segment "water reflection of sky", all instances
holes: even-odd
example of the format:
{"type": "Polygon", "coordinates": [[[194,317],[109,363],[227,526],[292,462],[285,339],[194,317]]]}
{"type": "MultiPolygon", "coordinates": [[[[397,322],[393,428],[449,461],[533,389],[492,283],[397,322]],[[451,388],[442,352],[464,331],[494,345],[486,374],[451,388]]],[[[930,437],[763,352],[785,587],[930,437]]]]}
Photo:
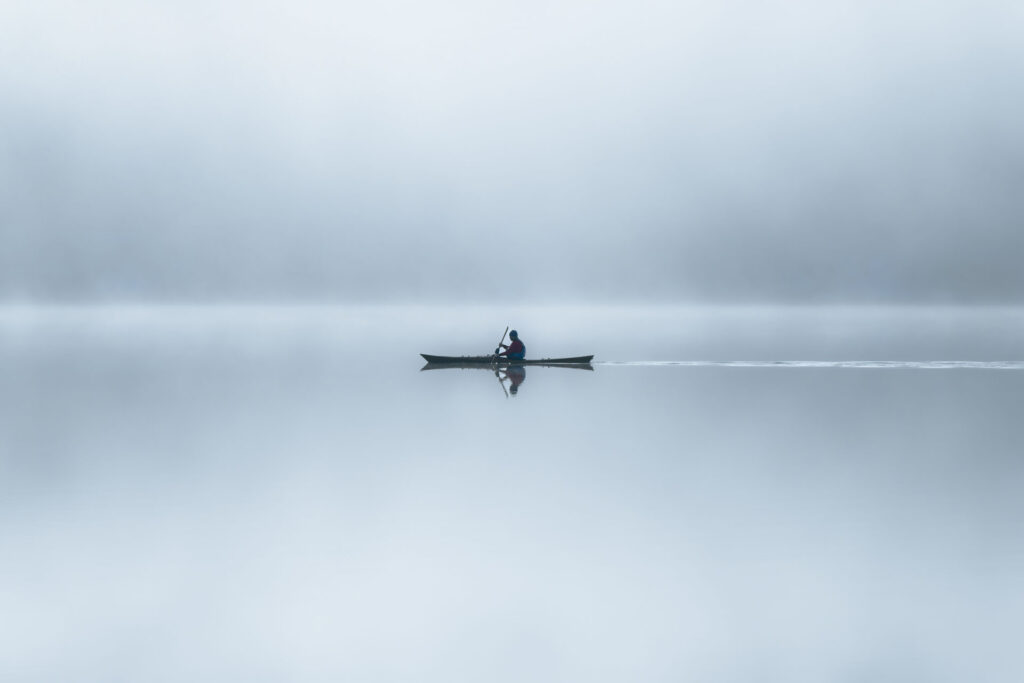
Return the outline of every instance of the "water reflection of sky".
{"type": "Polygon", "coordinates": [[[1024,671],[1015,636],[1024,628],[1024,564],[1020,403],[1024,374],[1014,370],[600,365],[600,360],[1019,360],[1022,316],[1012,311],[793,311],[783,314],[663,310],[517,311],[514,323],[538,355],[598,354],[593,372],[532,366],[511,401],[490,369],[420,372],[419,352],[470,353],[494,347],[484,310],[392,308],[5,313],[0,325],[0,553],[0,673],[15,680],[219,679],[288,680],[878,680],[1019,680],[1024,671]]]}

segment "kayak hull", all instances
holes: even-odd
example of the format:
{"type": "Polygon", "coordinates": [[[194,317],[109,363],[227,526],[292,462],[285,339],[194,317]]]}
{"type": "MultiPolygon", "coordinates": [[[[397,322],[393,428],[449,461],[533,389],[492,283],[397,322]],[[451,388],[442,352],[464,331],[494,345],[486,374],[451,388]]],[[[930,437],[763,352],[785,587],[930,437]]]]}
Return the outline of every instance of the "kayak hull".
{"type": "MultiPolygon", "coordinates": [[[[436,363],[428,362],[420,369],[424,371],[431,370],[462,369],[493,371],[505,371],[515,368],[521,368],[524,373],[526,367],[521,363],[510,363],[506,362],[494,364],[466,363],[436,363]]],[[[593,371],[594,367],[589,363],[547,363],[539,362],[529,363],[530,367],[543,367],[567,369],[593,371]]]]}
{"type": "Polygon", "coordinates": [[[426,354],[420,354],[428,363],[438,365],[486,366],[503,365],[581,365],[590,363],[594,355],[591,355],[563,358],[531,359],[509,359],[504,357],[488,356],[441,356],[426,354]]]}

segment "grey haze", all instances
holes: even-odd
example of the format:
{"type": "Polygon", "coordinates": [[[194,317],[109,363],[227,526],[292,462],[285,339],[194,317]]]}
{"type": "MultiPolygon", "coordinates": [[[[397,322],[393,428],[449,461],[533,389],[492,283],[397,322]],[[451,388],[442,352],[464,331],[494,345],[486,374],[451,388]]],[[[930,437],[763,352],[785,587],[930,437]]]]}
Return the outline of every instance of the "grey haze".
{"type": "Polygon", "coordinates": [[[74,2],[17,0],[0,5],[0,298],[7,300],[228,300],[535,299],[637,298],[686,301],[1024,302],[1024,77],[1024,9],[1019,2],[656,2],[189,2],[74,2]]]}

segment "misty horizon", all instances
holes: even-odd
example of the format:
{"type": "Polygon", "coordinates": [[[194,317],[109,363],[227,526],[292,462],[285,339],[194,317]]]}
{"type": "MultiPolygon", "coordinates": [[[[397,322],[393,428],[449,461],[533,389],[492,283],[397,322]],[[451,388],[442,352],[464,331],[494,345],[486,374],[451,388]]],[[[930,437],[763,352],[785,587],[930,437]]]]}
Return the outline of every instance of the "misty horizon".
{"type": "Polygon", "coordinates": [[[314,3],[297,8],[272,3],[158,7],[110,1],[105,10],[55,1],[6,4],[0,11],[0,244],[0,302],[91,301],[653,301],[699,303],[1024,303],[1024,126],[1022,12],[1015,3],[771,3],[763,6],[582,3],[547,5],[448,2],[429,7],[400,2],[368,7],[314,3]]]}

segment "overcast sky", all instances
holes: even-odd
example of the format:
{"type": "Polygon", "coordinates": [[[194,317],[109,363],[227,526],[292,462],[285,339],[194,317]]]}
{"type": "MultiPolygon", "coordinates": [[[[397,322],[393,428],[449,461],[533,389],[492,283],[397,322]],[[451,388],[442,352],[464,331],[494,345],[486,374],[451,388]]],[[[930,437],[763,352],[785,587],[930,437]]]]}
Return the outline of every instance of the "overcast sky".
{"type": "Polygon", "coordinates": [[[1018,0],[849,1],[813,0],[422,2],[96,1],[8,0],[0,10],[0,299],[191,300],[274,299],[655,299],[685,301],[1024,301],[1024,5],[1018,0]]]}

